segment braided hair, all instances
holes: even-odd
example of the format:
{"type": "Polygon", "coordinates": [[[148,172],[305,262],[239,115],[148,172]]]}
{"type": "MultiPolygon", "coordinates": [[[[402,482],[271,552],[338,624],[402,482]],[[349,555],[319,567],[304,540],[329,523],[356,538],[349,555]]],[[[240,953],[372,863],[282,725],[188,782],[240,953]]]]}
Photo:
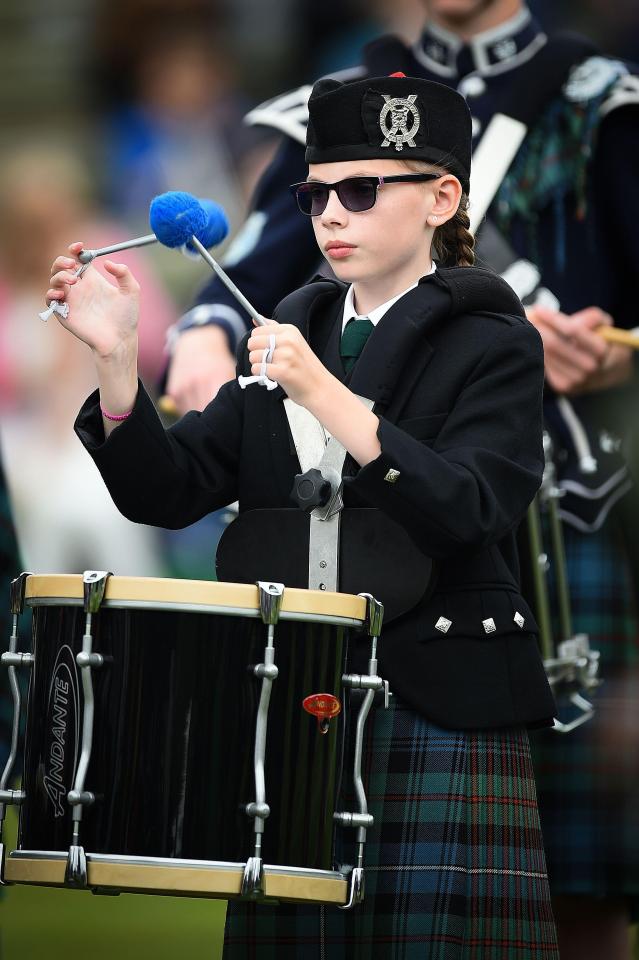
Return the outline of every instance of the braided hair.
{"type": "MultiPolygon", "coordinates": [[[[454,216],[441,226],[435,229],[433,237],[433,247],[436,255],[442,266],[473,266],[475,259],[474,251],[475,239],[469,229],[470,221],[468,213],[469,199],[467,193],[462,193],[459,206],[454,216]]],[[[444,167],[434,166],[422,161],[404,160],[404,164],[415,172],[434,172],[443,174],[447,172],[444,167]]]]}

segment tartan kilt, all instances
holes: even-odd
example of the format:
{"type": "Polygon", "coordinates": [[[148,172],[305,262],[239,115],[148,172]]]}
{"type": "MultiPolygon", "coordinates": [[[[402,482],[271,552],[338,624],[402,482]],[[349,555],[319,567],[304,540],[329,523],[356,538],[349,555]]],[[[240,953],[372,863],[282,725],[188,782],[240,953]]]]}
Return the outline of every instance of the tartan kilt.
{"type": "MultiPolygon", "coordinates": [[[[372,711],[366,728],[363,763],[364,784],[375,826],[368,832],[365,857],[366,893],[364,903],[347,912],[331,906],[231,902],[228,906],[224,959],[248,958],[366,960],[558,960],[527,733],[520,729],[493,731],[450,731],[439,728],[392,697],[390,709],[378,706],[372,711]]],[[[336,862],[355,863],[354,830],[337,831],[346,840],[336,862]]]]}
{"type": "MultiPolygon", "coordinates": [[[[567,569],[574,631],[588,634],[592,648],[600,651],[601,686],[588,697],[595,705],[595,715],[588,723],[565,735],[540,730],[531,736],[540,812],[552,894],[574,894],[598,897],[627,897],[635,919],[639,914],[639,631],[631,568],[622,539],[619,520],[612,516],[598,533],[585,535],[564,524],[567,569]]],[[[558,716],[567,720],[567,707],[558,699],[558,716]]],[[[551,604],[555,595],[551,582],[551,604]]]]}

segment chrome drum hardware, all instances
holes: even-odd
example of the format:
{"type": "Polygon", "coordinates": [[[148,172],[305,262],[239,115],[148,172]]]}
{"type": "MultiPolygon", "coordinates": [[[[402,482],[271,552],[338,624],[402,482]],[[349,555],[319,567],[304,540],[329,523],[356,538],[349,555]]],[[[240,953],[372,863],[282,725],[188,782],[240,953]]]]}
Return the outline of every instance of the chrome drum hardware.
{"type": "Polygon", "coordinates": [[[358,812],[335,812],[334,821],[344,827],[355,827],[357,831],[357,862],[350,875],[349,900],[341,909],[349,909],[362,902],[365,893],[364,870],[364,854],[367,832],[374,824],[374,818],[368,811],[368,804],[362,778],[362,755],[365,726],[376,692],[383,691],[384,697],[384,706],[388,707],[390,694],[387,682],[377,675],[377,644],[383,620],[383,605],[370,595],[360,594],[366,598],[368,603],[368,627],[371,638],[371,656],[369,660],[367,675],[344,675],[342,681],[344,686],[351,689],[365,689],[366,693],[360,707],[357,720],[353,772],[353,781],[359,808],[358,812]]]}
{"type": "Polygon", "coordinates": [[[5,850],[3,840],[3,831],[7,804],[20,805],[26,797],[22,789],[15,790],[9,788],[10,780],[17,756],[21,711],[21,695],[16,671],[18,667],[32,667],[34,660],[32,653],[21,653],[17,651],[19,618],[24,609],[26,581],[29,573],[23,572],[20,576],[13,580],[10,589],[10,609],[12,617],[12,629],[9,641],[9,650],[2,654],[1,663],[8,668],[8,674],[13,703],[13,715],[10,752],[0,782],[0,885],[4,885],[5,850]]]}
{"type": "Polygon", "coordinates": [[[243,877],[241,891],[243,897],[256,897],[264,894],[264,884],[262,850],[262,838],[265,822],[271,812],[266,800],[266,793],[264,769],[266,750],[266,738],[269,706],[273,682],[278,677],[278,669],[275,663],[275,652],[274,641],[275,627],[278,621],[284,592],[284,584],[259,582],[258,586],[261,617],[267,628],[267,642],[264,654],[264,662],[253,667],[254,675],[262,679],[262,684],[256,724],[254,755],[254,769],[256,800],[246,806],[246,814],[254,820],[254,852],[247,862],[243,877]]]}
{"type": "Polygon", "coordinates": [[[589,720],[594,714],[594,706],[586,697],[602,683],[599,677],[599,651],[591,650],[588,635],[573,633],[569,589],[568,585],[563,535],[558,502],[563,492],[557,487],[552,443],[548,433],[544,433],[545,466],[540,493],[528,510],[528,529],[541,648],[545,669],[559,707],[566,705],[575,716],[565,721],[555,719],[553,730],[559,733],[568,733],[589,720]],[[547,577],[552,562],[554,569],[558,606],[560,639],[555,643],[552,630],[547,577]],[[541,531],[540,508],[547,513],[551,544],[550,558],[544,548],[541,531]]]}
{"type": "Polygon", "coordinates": [[[83,576],[84,592],[84,611],[86,615],[85,630],[83,638],[82,651],[77,654],[76,661],[81,671],[84,700],[83,709],[82,740],[80,759],[75,776],[73,789],[69,791],[67,799],[73,810],[73,834],[68,856],[65,878],[67,885],[82,888],[87,887],[87,868],[85,851],[80,844],[80,826],[84,808],[94,803],[95,797],[93,793],[85,790],[85,779],[92,752],[94,717],[94,699],[92,670],[100,668],[104,663],[101,655],[93,652],[92,619],[98,612],[104,598],[109,573],[105,571],[86,571],[83,576]]]}

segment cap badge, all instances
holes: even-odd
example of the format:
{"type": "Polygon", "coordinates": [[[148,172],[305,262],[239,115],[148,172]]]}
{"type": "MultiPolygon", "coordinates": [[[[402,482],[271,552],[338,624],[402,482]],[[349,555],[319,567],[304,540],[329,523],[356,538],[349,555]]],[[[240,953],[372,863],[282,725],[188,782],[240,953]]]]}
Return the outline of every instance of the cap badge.
{"type": "Polygon", "coordinates": [[[411,147],[416,147],[414,139],[420,125],[420,115],[415,103],[418,95],[412,95],[405,99],[401,98],[393,98],[387,95],[382,95],[385,102],[380,112],[379,121],[384,138],[381,147],[387,147],[394,142],[396,151],[402,151],[405,144],[411,147]]]}

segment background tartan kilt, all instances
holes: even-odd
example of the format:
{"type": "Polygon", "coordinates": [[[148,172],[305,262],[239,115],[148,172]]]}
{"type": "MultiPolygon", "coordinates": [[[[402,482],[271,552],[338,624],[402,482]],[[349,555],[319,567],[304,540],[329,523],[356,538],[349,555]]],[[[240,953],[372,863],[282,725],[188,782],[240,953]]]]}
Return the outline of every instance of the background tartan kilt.
{"type": "MultiPolygon", "coordinates": [[[[589,698],[595,705],[595,717],[566,736],[549,731],[536,731],[531,737],[541,819],[552,894],[627,896],[635,920],[639,915],[639,630],[631,568],[621,536],[620,519],[614,514],[597,534],[585,535],[564,524],[567,570],[572,604],[573,631],[589,634],[591,646],[601,652],[600,674],[604,684],[589,698]]],[[[571,716],[568,707],[559,700],[558,714],[562,720],[571,716]]]]}
{"type": "MultiPolygon", "coordinates": [[[[328,906],[230,902],[228,906],[224,959],[249,958],[365,960],[558,960],[527,735],[523,730],[464,732],[443,730],[392,698],[389,710],[378,705],[368,718],[364,753],[364,780],[375,825],[369,832],[365,858],[366,894],[364,903],[347,912],[328,906]]],[[[338,862],[353,863],[355,830],[337,831],[349,841],[338,853],[338,862]]],[[[344,810],[353,799],[344,797],[344,810]]]]}

